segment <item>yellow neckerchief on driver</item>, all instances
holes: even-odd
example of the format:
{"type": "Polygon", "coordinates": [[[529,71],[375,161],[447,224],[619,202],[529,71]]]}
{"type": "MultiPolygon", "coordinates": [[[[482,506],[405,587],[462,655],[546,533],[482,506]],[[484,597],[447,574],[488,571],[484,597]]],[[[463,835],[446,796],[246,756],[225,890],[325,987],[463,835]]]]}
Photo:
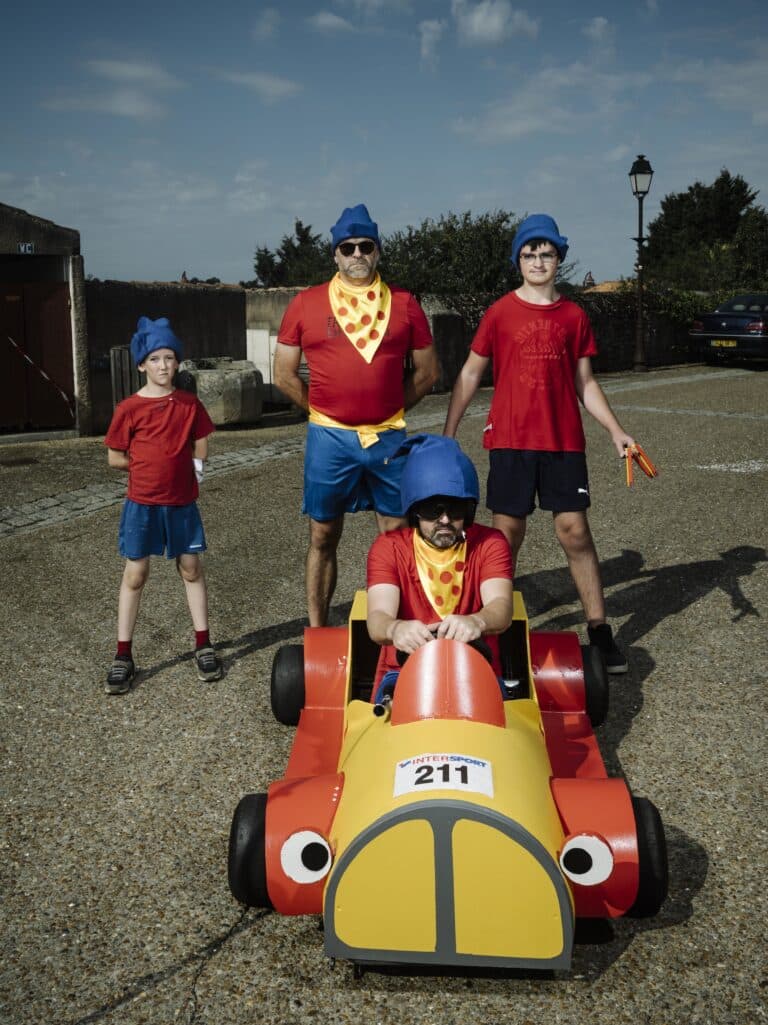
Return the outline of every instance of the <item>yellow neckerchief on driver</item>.
{"type": "Polygon", "coordinates": [[[404,409],[400,410],[387,420],[379,424],[369,425],[357,425],[353,426],[342,423],[317,410],[310,406],[308,416],[309,422],[325,427],[356,431],[361,447],[365,449],[378,442],[380,432],[390,430],[404,430],[406,426],[404,415],[404,409]]]}
{"type": "Polygon", "coordinates": [[[391,314],[391,291],[377,272],[372,282],[368,285],[356,286],[345,283],[337,272],[329,284],[329,300],[333,314],[343,333],[360,355],[370,364],[386,332],[391,314]]]}
{"type": "Polygon", "coordinates": [[[441,619],[453,613],[458,604],[463,588],[463,579],[466,561],[467,538],[459,544],[444,550],[436,549],[423,539],[417,527],[413,530],[413,547],[419,578],[425,593],[432,607],[441,619]]]}

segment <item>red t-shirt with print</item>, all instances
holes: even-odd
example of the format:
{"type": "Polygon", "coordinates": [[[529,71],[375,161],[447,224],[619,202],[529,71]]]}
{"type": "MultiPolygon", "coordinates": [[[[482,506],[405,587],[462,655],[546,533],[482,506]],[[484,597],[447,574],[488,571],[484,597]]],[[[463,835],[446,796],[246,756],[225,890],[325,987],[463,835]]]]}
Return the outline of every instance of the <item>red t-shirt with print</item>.
{"type": "MultiPolygon", "coordinates": [[[[397,619],[417,620],[427,624],[439,622],[440,618],[435,611],[425,593],[420,580],[413,547],[413,527],[379,534],[369,551],[367,566],[367,587],[379,584],[392,584],[400,589],[400,602],[397,619]]],[[[497,578],[513,580],[513,570],[510,548],[504,536],[499,530],[474,523],[466,531],[467,542],[462,591],[453,614],[466,615],[479,611],[483,604],[479,588],[484,581],[497,578]]],[[[399,668],[394,647],[386,644],[383,648],[382,662],[387,670],[399,668]]],[[[498,648],[496,639],[491,635],[486,638],[498,661],[498,648]]]]}
{"type": "Polygon", "coordinates": [[[493,363],[494,392],[484,435],[484,447],[553,451],[584,451],[585,439],[575,381],[576,366],[580,358],[597,355],[597,347],[589,318],[581,307],[563,297],[549,305],[530,304],[511,292],[492,305],[483,316],[471,346],[478,355],[491,358],[493,363]]]}
{"type": "Polygon", "coordinates": [[[348,426],[381,423],[397,413],[404,405],[404,361],[410,351],[429,347],[433,342],[427,318],[414,296],[402,288],[391,286],[391,313],[386,332],[371,362],[366,362],[346,336],[332,313],[327,283],[304,290],[292,300],[284,314],[278,334],[278,341],[283,344],[302,347],[309,370],[309,402],[314,409],[348,426]]]}
{"type": "Polygon", "coordinates": [[[196,501],[199,491],[193,465],[193,446],[195,441],[211,434],[215,428],[205,408],[194,394],[178,389],[159,397],[145,397],[135,394],[120,402],[115,411],[104,442],[109,448],[129,453],[129,462],[127,498],[140,504],[181,506],[196,501]]]}

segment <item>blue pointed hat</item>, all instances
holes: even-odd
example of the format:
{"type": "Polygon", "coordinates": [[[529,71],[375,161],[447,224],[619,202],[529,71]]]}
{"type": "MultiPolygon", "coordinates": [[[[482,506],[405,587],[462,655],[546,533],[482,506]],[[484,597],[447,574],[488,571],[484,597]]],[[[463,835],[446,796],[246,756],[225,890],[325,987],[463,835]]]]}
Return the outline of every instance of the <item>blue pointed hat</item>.
{"type": "Polygon", "coordinates": [[[558,253],[560,261],[564,260],[569,248],[567,237],[561,236],[556,222],[551,216],[544,214],[534,214],[527,217],[520,223],[513,241],[511,255],[511,263],[517,265],[522,247],[535,239],[543,239],[552,243],[558,253]]]}
{"type": "Polygon", "coordinates": [[[179,362],[183,359],[183,346],[172,330],[168,318],[162,317],[154,321],[150,318],[142,316],[138,319],[137,330],[132,339],[130,345],[131,353],[137,367],[154,351],[161,348],[168,348],[174,351],[179,362]]]}
{"type": "Polygon", "coordinates": [[[345,208],[336,223],[331,228],[332,245],[334,250],[342,242],[350,238],[368,238],[373,240],[381,249],[377,223],[372,220],[365,205],[359,204],[350,208],[345,208]]]}

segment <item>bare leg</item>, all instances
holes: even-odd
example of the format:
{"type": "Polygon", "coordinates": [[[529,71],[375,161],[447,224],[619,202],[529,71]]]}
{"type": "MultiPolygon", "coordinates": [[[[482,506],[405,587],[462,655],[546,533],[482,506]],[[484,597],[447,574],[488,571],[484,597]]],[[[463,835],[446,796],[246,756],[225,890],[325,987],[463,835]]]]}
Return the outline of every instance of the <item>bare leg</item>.
{"type": "Polygon", "coordinates": [[[310,518],[310,541],[306,563],[306,586],[309,622],[311,627],[326,626],[331,601],[335,590],[337,578],[337,549],[343,531],[344,518],[340,517],[323,523],[310,518]]]}
{"type": "Polygon", "coordinates": [[[598,558],[585,511],[557,513],[553,515],[556,535],[565,553],[571,574],[584,610],[588,625],[595,626],[605,621],[605,605],[598,558]]]}
{"type": "Polygon", "coordinates": [[[513,564],[513,568],[516,572],[518,555],[526,533],[527,521],[525,517],[515,517],[499,513],[492,513],[492,526],[504,534],[510,546],[513,564]]]}
{"type": "Polygon", "coordinates": [[[388,531],[404,528],[407,526],[407,519],[404,517],[393,517],[384,515],[377,512],[375,514],[379,533],[384,533],[388,531]]]}
{"type": "Polygon", "coordinates": [[[141,599],[143,588],[149,575],[149,557],[136,560],[127,559],[119,591],[118,606],[118,641],[131,641],[133,636],[141,599]]]}
{"type": "Polygon", "coordinates": [[[176,565],[184,583],[187,601],[195,631],[204,631],[209,629],[207,589],[202,563],[199,555],[192,553],[187,553],[176,558],[176,565]]]}

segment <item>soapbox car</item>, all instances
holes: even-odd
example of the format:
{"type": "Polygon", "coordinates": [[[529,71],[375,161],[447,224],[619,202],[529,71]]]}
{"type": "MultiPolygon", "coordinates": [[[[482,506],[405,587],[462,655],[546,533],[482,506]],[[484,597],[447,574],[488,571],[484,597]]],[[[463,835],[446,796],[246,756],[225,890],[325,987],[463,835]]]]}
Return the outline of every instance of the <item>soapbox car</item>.
{"type": "Polygon", "coordinates": [[[508,701],[489,662],[471,645],[440,638],[420,648],[405,661],[393,693],[377,705],[373,700],[380,649],[369,640],[365,624],[366,594],[358,592],[347,627],[305,629],[303,645],[286,645],[276,653],[271,682],[272,709],[279,721],[297,727],[285,774],[265,792],[244,795],[234,813],[229,842],[229,885],[237,901],[289,915],[322,914],[326,955],[355,963],[541,969],[568,969],[577,917],[649,916],[657,913],[667,893],[666,845],[660,815],[650,801],[632,796],[624,780],[608,777],[593,731],[607,711],[607,679],[599,652],[578,642],[577,634],[530,631],[521,595],[515,592],[514,621],[499,643],[508,701]]]}

